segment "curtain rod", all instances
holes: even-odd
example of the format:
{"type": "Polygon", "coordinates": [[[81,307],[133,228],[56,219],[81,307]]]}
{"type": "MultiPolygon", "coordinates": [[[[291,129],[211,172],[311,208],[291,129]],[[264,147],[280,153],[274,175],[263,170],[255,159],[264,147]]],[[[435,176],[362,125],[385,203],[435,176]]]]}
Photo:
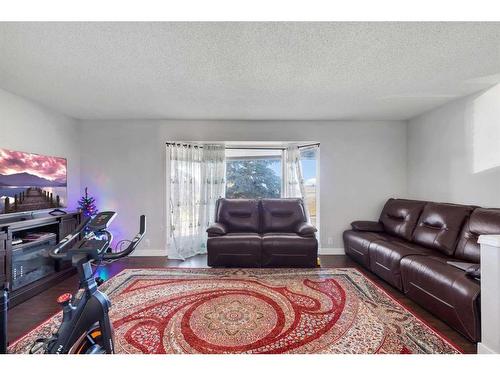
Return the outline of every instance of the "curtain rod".
{"type": "MultiPolygon", "coordinates": [[[[246,150],[244,149],[253,150],[284,150],[287,148],[285,147],[274,146],[266,147],[259,147],[239,146],[228,146],[230,147],[225,147],[225,149],[241,149],[246,150]]],[[[166,144],[167,146],[176,145],[180,145],[197,148],[203,148],[203,145],[198,145],[185,143],[175,142],[167,142],[166,144]]],[[[309,147],[320,146],[320,142],[316,143],[315,143],[303,145],[299,145],[298,148],[305,148],[309,147]]]]}

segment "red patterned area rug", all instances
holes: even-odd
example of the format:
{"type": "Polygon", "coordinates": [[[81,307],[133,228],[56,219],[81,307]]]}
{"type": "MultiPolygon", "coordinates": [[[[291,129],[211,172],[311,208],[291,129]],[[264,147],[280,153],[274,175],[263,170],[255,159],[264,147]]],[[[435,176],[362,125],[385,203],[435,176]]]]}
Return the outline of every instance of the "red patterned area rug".
{"type": "MultiPolygon", "coordinates": [[[[117,353],[361,353],[460,353],[458,349],[390,297],[354,268],[295,269],[167,269],[136,269],[124,270],[101,287],[112,299],[111,319],[115,330],[115,345],[117,353]]],[[[59,314],[11,345],[10,352],[26,353],[34,339],[49,335],[59,322],[59,314]]]]}

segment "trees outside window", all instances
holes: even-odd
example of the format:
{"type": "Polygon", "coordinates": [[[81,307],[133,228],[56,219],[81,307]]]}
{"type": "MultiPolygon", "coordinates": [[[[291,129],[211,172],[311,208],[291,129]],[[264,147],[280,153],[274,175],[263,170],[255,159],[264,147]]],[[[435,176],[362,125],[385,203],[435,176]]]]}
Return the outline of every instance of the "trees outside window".
{"type": "Polygon", "coordinates": [[[226,198],[245,198],[249,199],[262,198],[280,198],[282,194],[282,149],[234,149],[228,148],[226,151],[226,198]]]}
{"type": "Polygon", "coordinates": [[[227,159],[226,166],[226,198],[281,198],[281,178],[281,160],[260,158],[258,159],[227,159]]]}

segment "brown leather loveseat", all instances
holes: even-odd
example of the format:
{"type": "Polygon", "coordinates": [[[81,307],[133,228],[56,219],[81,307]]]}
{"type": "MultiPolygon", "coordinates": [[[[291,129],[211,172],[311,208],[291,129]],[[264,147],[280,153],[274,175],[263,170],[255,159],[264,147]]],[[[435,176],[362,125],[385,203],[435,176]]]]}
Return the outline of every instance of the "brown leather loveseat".
{"type": "MultiPolygon", "coordinates": [[[[479,234],[500,234],[500,209],[488,209],[471,206],[401,199],[389,199],[383,209],[378,222],[357,221],[352,223],[352,230],[345,231],[343,235],[346,254],[363,266],[370,270],[470,339],[477,342],[480,338],[480,281],[466,275],[466,271],[453,266],[448,262],[457,262],[470,263],[471,267],[480,263],[480,248],[477,242],[479,234]]],[[[462,264],[466,269],[470,265],[462,264]]]]}
{"type": "Polygon", "coordinates": [[[218,267],[315,267],[317,263],[318,242],[315,235],[316,228],[307,222],[303,203],[301,199],[226,199],[222,198],[217,201],[215,221],[207,230],[208,235],[207,248],[209,266],[218,267]]]}

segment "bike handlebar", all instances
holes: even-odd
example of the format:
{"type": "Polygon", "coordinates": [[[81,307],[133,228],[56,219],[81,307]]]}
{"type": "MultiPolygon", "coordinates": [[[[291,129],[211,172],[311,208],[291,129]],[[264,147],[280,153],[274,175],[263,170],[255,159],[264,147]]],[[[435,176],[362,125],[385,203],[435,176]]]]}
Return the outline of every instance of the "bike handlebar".
{"type": "Polygon", "coordinates": [[[91,218],[89,217],[84,219],[80,225],[70,234],[63,238],[56,247],[50,250],[49,254],[51,258],[58,259],[64,259],[67,255],[58,253],[70,244],[73,240],[77,238],[79,234],[83,231],[91,220],[91,218]]]}
{"type": "Polygon", "coordinates": [[[140,228],[139,232],[130,243],[128,247],[124,250],[120,252],[114,253],[107,253],[103,254],[103,259],[106,260],[118,259],[126,256],[133,252],[139,243],[142,239],[146,231],[146,216],[141,214],[140,219],[140,228]]]}
{"type": "MultiPolygon", "coordinates": [[[[80,233],[85,230],[85,229],[91,220],[91,218],[86,218],[73,232],[62,239],[56,247],[50,250],[49,256],[54,259],[68,259],[68,257],[71,253],[71,249],[66,253],[60,253],[64,248],[70,244],[73,240],[77,238],[80,233]]],[[[146,216],[141,214],[140,219],[140,228],[139,232],[130,243],[128,247],[124,250],[120,252],[114,253],[106,253],[102,254],[102,260],[109,260],[118,259],[126,256],[133,252],[139,243],[142,239],[146,231],[146,216]]]]}

